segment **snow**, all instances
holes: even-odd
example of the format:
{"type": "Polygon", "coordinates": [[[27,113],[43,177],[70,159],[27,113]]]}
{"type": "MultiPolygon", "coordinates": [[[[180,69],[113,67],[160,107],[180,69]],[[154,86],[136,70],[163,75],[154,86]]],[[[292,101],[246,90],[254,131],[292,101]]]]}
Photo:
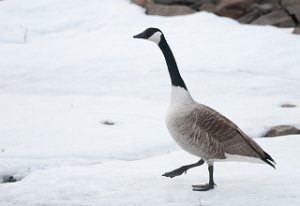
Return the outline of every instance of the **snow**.
{"type": "Polygon", "coordinates": [[[14,175],[20,182],[0,184],[0,206],[65,205],[99,205],[103,206],[118,205],[242,205],[299,205],[300,164],[297,160],[300,135],[266,139],[260,138],[270,126],[280,124],[289,124],[300,127],[300,97],[299,93],[300,37],[290,33],[293,29],[281,29],[269,26],[241,25],[234,21],[203,12],[186,16],[170,17],[146,16],[143,9],[125,0],[100,1],[96,0],[48,0],[38,1],[5,0],[0,2],[0,35],[0,177],[14,175]],[[232,120],[257,141],[277,162],[278,169],[274,170],[267,165],[229,162],[215,164],[215,180],[218,185],[214,190],[207,192],[193,192],[190,185],[206,183],[208,174],[206,166],[193,169],[185,175],[171,179],[160,177],[163,173],[183,165],[197,162],[197,158],[186,153],[177,146],[168,133],[165,124],[165,112],[170,100],[170,82],[163,56],[154,43],[133,39],[134,35],[151,26],[161,28],[173,51],[183,77],[194,99],[219,111],[232,120]],[[296,108],[280,108],[283,103],[296,104],[296,108]],[[112,121],[115,125],[104,125],[105,121],[112,121]]]}
{"type": "Polygon", "coordinates": [[[259,139],[259,143],[275,156],[279,168],[275,170],[267,165],[243,163],[218,163],[215,167],[215,179],[217,186],[215,190],[207,192],[194,192],[190,189],[192,184],[204,183],[208,181],[207,166],[188,171],[187,175],[171,179],[162,177],[161,174],[165,171],[171,170],[183,164],[195,162],[195,158],[182,151],[173,152],[169,154],[135,161],[124,161],[118,160],[84,166],[65,166],[43,170],[39,170],[34,172],[20,182],[1,185],[0,201],[1,205],[92,205],[179,205],[268,205],[298,205],[300,192],[298,188],[300,181],[300,174],[294,171],[299,170],[299,161],[292,155],[298,153],[298,148],[292,146],[300,144],[299,135],[272,139],[259,139]]]}

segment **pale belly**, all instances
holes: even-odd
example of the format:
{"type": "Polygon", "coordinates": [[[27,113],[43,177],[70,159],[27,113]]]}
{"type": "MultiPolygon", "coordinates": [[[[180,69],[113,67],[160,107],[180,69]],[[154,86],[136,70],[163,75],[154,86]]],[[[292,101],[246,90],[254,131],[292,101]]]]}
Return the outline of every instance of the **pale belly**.
{"type": "Polygon", "coordinates": [[[186,113],[189,113],[189,111],[182,110],[169,108],[166,117],[166,123],[168,130],[170,134],[178,145],[184,150],[194,155],[199,157],[204,158],[206,157],[205,153],[201,147],[200,142],[199,136],[195,135],[195,134],[191,125],[187,122],[186,123],[187,117],[186,113]],[[177,111],[182,111],[180,112],[174,112],[174,110],[177,111]]]}
{"type": "Polygon", "coordinates": [[[227,157],[224,156],[223,144],[222,146],[218,141],[214,141],[210,135],[204,130],[200,129],[198,122],[200,121],[195,121],[196,119],[198,120],[199,116],[197,112],[197,108],[193,107],[187,107],[189,108],[184,107],[178,108],[180,107],[169,107],[166,117],[166,122],[168,130],[171,135],[177,144],[183,148],[186,151],[205,160],[223,159],[227,157]]]}

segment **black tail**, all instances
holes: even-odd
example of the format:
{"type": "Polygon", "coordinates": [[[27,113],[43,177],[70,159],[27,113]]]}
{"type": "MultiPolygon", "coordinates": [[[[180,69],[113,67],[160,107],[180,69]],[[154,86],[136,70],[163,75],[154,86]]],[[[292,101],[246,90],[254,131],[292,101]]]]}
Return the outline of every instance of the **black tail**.
{"type": "Polygon", "coordinates": [[[276,169],[275,165],[276,163],[273,159],[268,153],[264,152],[264,157],[261,158],[261,159],[275,169],[276,169]]]}

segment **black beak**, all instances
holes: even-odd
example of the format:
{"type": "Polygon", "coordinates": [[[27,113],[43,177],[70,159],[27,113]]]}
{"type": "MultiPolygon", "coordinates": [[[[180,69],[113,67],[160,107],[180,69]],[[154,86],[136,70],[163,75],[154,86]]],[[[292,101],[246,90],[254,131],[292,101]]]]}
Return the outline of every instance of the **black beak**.
{"type": "Polygon", "coordinates": [[[144,32],[141,33],[133,36],[133,38],[141,38],[146,39],[146,36],[144,32]]]}

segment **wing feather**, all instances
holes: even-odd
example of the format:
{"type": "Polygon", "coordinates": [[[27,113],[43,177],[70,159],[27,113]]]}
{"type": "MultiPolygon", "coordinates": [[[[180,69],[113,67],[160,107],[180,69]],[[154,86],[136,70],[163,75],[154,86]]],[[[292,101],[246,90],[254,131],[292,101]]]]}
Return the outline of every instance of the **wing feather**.
{"type": "Polygon", "coordinates": [[[195,117],[197,127],[201,132],[203,137],[203,134],[207,135],[212,141],[215,145],[215,148],[220,151],[211,151],[211,154],[213,154],[217,157],[224,156],[226,152],[228,154],[260,158],[264,158],[264,151],[255,141],[250,138],[239,129],[234,123],[224,116],[216,111],[204,105],[199,104],[198,108],[195,111],[197,119],[195,117]]]}

